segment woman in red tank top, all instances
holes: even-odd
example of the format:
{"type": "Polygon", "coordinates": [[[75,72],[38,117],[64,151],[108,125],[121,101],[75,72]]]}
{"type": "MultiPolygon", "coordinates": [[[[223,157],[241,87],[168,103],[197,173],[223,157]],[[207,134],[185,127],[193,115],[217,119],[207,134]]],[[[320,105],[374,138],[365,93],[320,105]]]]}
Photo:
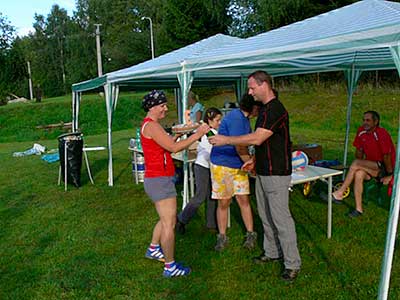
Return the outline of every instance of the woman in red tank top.
{"type": "Polygon", "coordinates": [[[158,121],[165,117],[168,110],[166,97],[163,91],[154,90],[145,96],[143,100],[142,105],[147,114],[141,126],[141,141],[144,155],[145,165],[145,172],[144,187],[146,192],[153,202],[160,218],[154,228],[151,243],[146,253],[145,257],[156,260],[165,262],[163,276],[168,277],[182,276],[190,274],[190,268],[182,266],[174,261],[175,232],[174,228],[176,220],[177,209],[176,198],[176,192],[173,180],[174,172],[174,167],[170,153],[178,152],[188,147],[210,130],[207,124],[201,125],[194,134],[189,137],[178,142],[166,132],[158,121]]]}

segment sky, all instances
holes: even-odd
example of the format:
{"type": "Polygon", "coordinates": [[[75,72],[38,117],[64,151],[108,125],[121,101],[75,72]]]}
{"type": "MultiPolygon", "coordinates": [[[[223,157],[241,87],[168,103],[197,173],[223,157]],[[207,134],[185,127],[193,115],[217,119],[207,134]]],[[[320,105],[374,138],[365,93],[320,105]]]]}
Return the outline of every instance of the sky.
{"type": "Polygon", "coordinates": [[[0,11],[2,15],[7,17],[7,20],[11,22],[11,25],[16,28],[17,35],[21,36],[26,35],[33,30],[32,24],[34,23],[34,17],[35,13],[40,14],[46,17],[50,13],[51,9],[54,4],[58,4],[62,8],[66,9],[69,16],[72,16],[73,12],[75,9],[75,0],[1,0],[0,5],[0,11]]]}

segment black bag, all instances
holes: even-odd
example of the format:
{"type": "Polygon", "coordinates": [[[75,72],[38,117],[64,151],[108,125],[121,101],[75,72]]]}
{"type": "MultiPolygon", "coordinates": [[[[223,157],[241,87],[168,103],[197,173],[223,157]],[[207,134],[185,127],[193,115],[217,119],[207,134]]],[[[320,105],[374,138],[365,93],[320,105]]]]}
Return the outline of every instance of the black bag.
{"type": "Polygon", "coordinates": [[[74,133],[70,133],[64,134],[58,137],[59,145],[59,150],[61,170],[61,178],[65,181],[64,177],[65,175],[65,147],[66,145],[67,162],[66,160],[67,168],[67,182],[72,184],[77,187],[81,187],[81,177],[82,155],[83,143],[82,134],[78,132],[74,133]]]}

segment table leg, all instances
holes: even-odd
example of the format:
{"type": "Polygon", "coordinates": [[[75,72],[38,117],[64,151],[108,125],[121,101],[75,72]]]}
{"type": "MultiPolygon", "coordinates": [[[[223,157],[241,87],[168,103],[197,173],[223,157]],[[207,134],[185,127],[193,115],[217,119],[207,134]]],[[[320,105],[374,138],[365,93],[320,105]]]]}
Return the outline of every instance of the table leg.
{"type": "Polygon", "coordinates": [[[64,146],[64,179],[65,191],[67,191],[67,141],[65,141],[64,146]]]}
{"type": "Polygon", "coordinates": [[[331,175],[328,179],[328,219],[327,238],[331,238],[332,224],[332,177],[331,175]]]}
{"type": "Polygon", "coordinates": [[[91,173],[90,166],[88,160],[87,154],[86,151],[83,151],[84,157],[86,163],[86,167],[88,172],[89,178],[92,184],[94,184],[94,183],[91,173]]]}
{"type": "Polygon", "coordinates": [[[138,176],[137,161],[137,153],[134,149],[133,152],[133,162],[135,170],[134,174],[135,178],[135,183],[138,184],[138,176]]]}
{"type": "Polygon", "coordinates": [[[188,185],[189,184],[188,179],[188,163],[186,162],[184,162],[183,167],[183,176],[184,174],[183,183],[183,193],[182,210],[183,210],[188,202],[189,202],[188,185]]]}
{"type": "Polygon", "coordinates": [[[193,163],[190,163],[189,166],[190,183],[190,196],[193,197],[194,197],[195,191],[194,182],[193,167],[193,163]]]}

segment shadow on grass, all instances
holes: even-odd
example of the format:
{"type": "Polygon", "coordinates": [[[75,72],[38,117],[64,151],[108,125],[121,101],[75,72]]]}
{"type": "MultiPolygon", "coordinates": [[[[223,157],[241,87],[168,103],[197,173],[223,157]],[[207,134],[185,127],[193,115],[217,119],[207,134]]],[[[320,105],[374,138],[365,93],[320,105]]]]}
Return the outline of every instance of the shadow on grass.
{"type": "MultiPolygon", "coordinates": [[[[345,266],[340,264],[341,263],[334,259],[336,258],[325,251],[323,247],[321,247],[321,242],[307,228],[307,226],[302,224],[312,224],[313,228],[317,228],[320,233],[326,236],[327,233],[311,216],[297,201],[292,201],[292,205],[295,205],[296,210],[302,212],[302,217],[305,217],[307,221],[302,220],[302,222],[296,222],[296,218],[294,217],[295,222],[297,230],[301,232],[298,236],[303,236],[307,237],[307,241],[311,243],[311,246],[307,246],[314,250],[318,255],[314,260],[318,260],[316,265],[320,266],[320,260],[322,260],[326,265],[327,272],[332,276],[335,276],[343,289],[347,289],[353,295],[352,299],[356,299],[358,295],[357,295],[355,291],[347,288],[348,286],[347,278],[345,274],[346,272],[345,266]]],[[[327,239],[327,243],[330,243],[332,240],[327,239]]],[[[335,249],[328,248],[332,251],[335,249]]]]}

